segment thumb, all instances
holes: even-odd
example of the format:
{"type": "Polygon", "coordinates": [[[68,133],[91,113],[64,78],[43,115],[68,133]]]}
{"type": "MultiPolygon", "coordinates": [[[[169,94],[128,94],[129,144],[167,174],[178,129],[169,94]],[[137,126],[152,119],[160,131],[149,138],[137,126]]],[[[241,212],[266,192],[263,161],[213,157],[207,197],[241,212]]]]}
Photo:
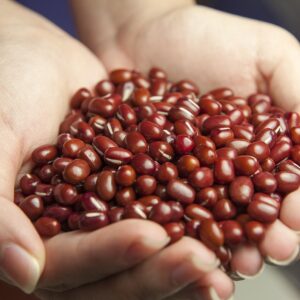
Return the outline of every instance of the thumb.
{"type": "Polygon", "coordinates": [[[299,82],[300,76],[300,45],[297,39],[290,33],[280,28],[276,28],[274,34],[269,34],[268,42],[267,40],[261,41],[262,45],[259,64],[264,78],[266,78],[268,82],[268,91],[274,100],[276,104],[287,110],[294,111],[300,111],[300,86],[299,82]]]}
{"type": "Polygon", "coordinates": [[[20,288],[26,293],[32,293],[36,286],[44,266],[45,254],[43,243],[32,224],[22,211],[13,203],[14,188],[14,184],[19,164],[18,157],[21,157],[20,153],[20,149],[10,133],[0,130],[1,138],[6,142],[1,146],[0,153],[0,278],[7,282],[20,288]]]}

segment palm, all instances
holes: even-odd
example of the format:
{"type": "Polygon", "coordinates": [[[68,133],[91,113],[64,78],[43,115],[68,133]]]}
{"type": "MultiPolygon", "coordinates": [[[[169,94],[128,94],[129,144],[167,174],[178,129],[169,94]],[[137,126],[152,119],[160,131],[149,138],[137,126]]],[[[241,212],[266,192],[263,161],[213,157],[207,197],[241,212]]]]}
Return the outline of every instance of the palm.
{"type": "MultiPolygon", "coordinates": [[[[153,19],[140,28],[136,35],[126,38],[126,34],[131,31],[122,30],[123,35],[119,36],[119,55],[112,62],[112,58],[102,53],[101,49],[97,52],[109,69],[119,64],[139,69],[145,72],[154,65],[165,69],[172,80],[186,78],[194,79],[203,92],[221,86],[228,86],[233,88],[238,95],[245,96],[257,91],[270,93],[278,105],[291,109],[297,105],[299,89],[297,83],[299,76],[299,64],[300,52],[298,44],[291,36],[281,29],[268,24],[223,14],[209,9],[194,6],[177,10],[153,19]]],[[[286,225],[294,229],[300,229],[299,220],[293,212],[300,206],[296,202],[299,191],[284,201],[281,217],[285,224],[277,222],[269,228],[268,233],[264,241],[260,246],[260,252],[252,246],[237,249],[233,261],[233,268],[245,274],[253,274],[258,271],[262,264],[261,254],[282,260],[292,255],[297,243],[297,237],[286,225]],[[285,236],[287,241],[284,249],[278,245],[283,243],[279,236],[285,236]],[[244,259],[245,252],[248,256],[244,259]]]]}
{"type": "Polygon", "coordinates": [[[57,133],[59,124],[63,118],[67,111],[70,97],[75,90],[82,86],[92,87],[97,81],[104,77],[105,72],[101,64],[80,44],[66,35],[61,37],[56,35],[60,34],[55,32],[47,37],[47,45],[40,45],[39,43],[22,45],[22,37],[19,42],[22,48],[21,53],[17,47],[12,50],[2,51],[1,57],[4,62],[1,66],[0,81],[0,86],[4,87],[4,98],[2,98],[2,116],[3,126],[9,126],[13,134],[17,135],[17,140],[22,146],[23,155],[27,156],[33,147],[47,142],[51,142],[57,133]],[[65,38],[63,43],[58,39],[65,38]],[[67,55],[60,55],[64,53],[67,55]]]}

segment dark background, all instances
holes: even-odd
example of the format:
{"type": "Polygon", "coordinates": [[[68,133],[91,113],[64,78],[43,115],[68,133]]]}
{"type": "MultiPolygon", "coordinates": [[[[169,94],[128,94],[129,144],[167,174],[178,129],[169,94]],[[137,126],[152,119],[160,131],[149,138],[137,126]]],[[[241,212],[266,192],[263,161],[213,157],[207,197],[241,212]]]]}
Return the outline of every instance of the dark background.
{"type": "MultiPolygon", "coordinates": [[[[299,16],[300,8],[300,0],[217,0],[200,0],[199,3],[221,10],[243,16],[257,19],[273,23],[282,26],[290,31],[300,39],[300,20],[299,16]]],[[[68,0],[55,0],[51,1],[29,0],[19,0],[19,2],[43,15],[74,36],[76,36],[76,33],[69,6],[68,0]]]]}

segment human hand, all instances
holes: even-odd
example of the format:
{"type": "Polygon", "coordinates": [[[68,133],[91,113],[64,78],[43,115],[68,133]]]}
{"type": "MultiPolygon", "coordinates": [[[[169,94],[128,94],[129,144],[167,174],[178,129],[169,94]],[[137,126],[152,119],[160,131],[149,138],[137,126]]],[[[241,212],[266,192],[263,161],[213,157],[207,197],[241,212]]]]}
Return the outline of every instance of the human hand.
{"type": "MultiPolygon", "coordinates": [[[[154,223],[135,220],[124,221],[91,233],[73,232],[61,234],[48,240],[41,240],[32,224],[21,210],[13,202],[14,182],[21,166],[25,171],[32,149],[39,145],[54,142],[58,127],[68,108],[68,100],[73,92],[81,86],[92,87],[106,75],[103,66],[87,49],[48,22],[33,13],[10,1],[2,1],[0,5],[0,89],[1,93],[0,130],[2,145],[0,152],[0,187],[2,191],[0,197],[1,206],[0,215],[0,278],[23,289],[27,294],[35,290],[37,295],[43,299],[122,299],[163,299],[177,292],[197,279],[203,278],[201,289],[203,293],[209,293],[209,287],[215,285],[218,280],[223,280],[223,274],[217,270],[217,262],[214,254],[196,241],[184,240],[158,253],[169,241],[165,231],[154,223]]],[[[189,293],[199,293],[199,286],[196,291],[190,288],[189,293]]]]}
{"type": "MultiPolygon", "coordinates": [[[[192,1],[157,1],[136,1],[126,0],[126,11],[120,2],[115,2],[106,10],[94,9],[88,21],[81,20],[79,15],[77,19],[82,39],[97,55],[109,70],[121,66],[146,71],[153,66],[159,66],[166,70],[172,80],[193,78],[204,92],[220,86],[228,86],[234,89],[237,95],[246,96],[255,92],[261,92],[270,94],[277,105],[281,106],[288,110],[300,112],[299,105],[300,86],[298,82],[300,75],[300,50],[299,45],[295,38],[282,29],[273,25],[223,13],[207,8],[193,5],[192,1]],[[110,25],[110,30],[104,26],[108,21],[110,25]],[[102,11],[103,16],[98,18],[102,11]]],[[[264,240],[259,244],[258,248],[252,245],[242,245],[235,250],[231,265],[232,270],[239,276],[243,278],[252,277],[262,269],[265,257],[269,262],[279,265],[286,265],[295,259],[299,252],[299,241],[297,233],[300,229],[300,220],[298,213],[300,206],[299,199],[300,191],[298,190],[287,196],[282,203],[280,219],[269,226],[264,240]]],[[[88,4],[82,4],[83,19],[89,11],[88,4]]],[[[73,0],[75,9],[80,6],[79,1],[73,0]]]]}

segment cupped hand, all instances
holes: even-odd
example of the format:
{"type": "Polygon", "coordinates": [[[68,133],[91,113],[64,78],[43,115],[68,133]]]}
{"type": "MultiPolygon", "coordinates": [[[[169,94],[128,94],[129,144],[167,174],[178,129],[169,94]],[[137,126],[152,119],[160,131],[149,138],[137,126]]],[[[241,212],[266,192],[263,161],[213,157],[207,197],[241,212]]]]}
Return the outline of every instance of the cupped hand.
{"type": "MultiPolygon", "coordinates": [[[[138,69],[145,72],[153,66],[159,66],[166,70],[172,80],[185,78],[194,80],[204,92],[220,86],[228,86],[234,89],[237,95],[246,96],[255,92],[261,92],[270,94],[277,105],[281,106],[287,110],[294,110],[299,112],[300,96],[300,49],[299,44],[295,38],[284,30],[273,25],[223,13],[204,7],[189,4],[154,14],[150,11],[149,15],[146,10],[131,16],[122,23],[122,29],[114,34],[113,30],[104,37],[94,37],[88,43],[92,50],[102,59],[105,66],[109,69],[121,66],[138,69]],[[115,47],[113,54],[116,59],[111,59],[111,47],[115,47]]],[[[258,273],[263,267],[264,257],[269,262],[279,265],[285,265],[296,259],[299,253],[299,238],[297,234],[300,230],[300,219],[298,214],[300,207],[300,191],[298,190],[287,196],[282,203],[280,219],[268,227],[266,237],[257,248],[252,245],[244,245],[235,250],[231,266],[233,271],[242,278],[251,277],[258,273]]]]}
{"type": "MultiPolygon", "coordinates": [[[[208,295],[214,291],[209,287],[217,284],[218,280],[224,282],[224,275],[217,270],[217,260],[213,253],[194,240],[183,241],[169,247],[160,252],[169,242],[166,232],[159,226],[153,223],[134,220],[124,221],[92,233],[71,232],[61,234],[49,240],[41,240],[31,222],[13,202],[14,186],[19,169],[29,161],[31,151],[39,145],[54,142],[58,131],[59,124],[68,110],[68,100],[74,91],[82,86],[93,88],[96,82],[104,78],[106,74],[102,65],[85,47],[42,18],[10,1],[1,1],[0,8],[0,90],[1,97],[0,118],[0,131],[2,144],[0,151],[0,200],[1,204],[0,217],[0,278],[30,293],[35,290],[36,294],[43,299],[142,299],[165,299],[201,277],[202,285],[189,290],[189,294],[199,295],[200,290],[208,295]]],[[[229,279],[226,285],[233,289],[229,279]]]]}

